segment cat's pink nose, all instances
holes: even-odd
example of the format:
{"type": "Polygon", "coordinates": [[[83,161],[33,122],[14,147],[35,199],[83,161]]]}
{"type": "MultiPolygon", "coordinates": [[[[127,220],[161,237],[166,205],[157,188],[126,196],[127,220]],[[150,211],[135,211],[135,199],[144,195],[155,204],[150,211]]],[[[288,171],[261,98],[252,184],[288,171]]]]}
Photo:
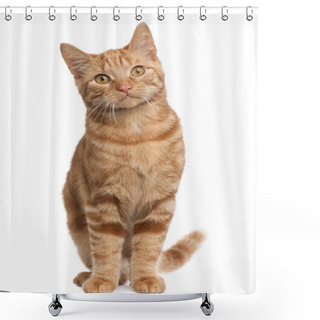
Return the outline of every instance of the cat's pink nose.
{"type": "Polygon", "coordinates": [[[121,85],[119,88],[120,91],[122,91],[128,95],[129,94],[129,90],[132,88],[128,85],[121,85]]]}

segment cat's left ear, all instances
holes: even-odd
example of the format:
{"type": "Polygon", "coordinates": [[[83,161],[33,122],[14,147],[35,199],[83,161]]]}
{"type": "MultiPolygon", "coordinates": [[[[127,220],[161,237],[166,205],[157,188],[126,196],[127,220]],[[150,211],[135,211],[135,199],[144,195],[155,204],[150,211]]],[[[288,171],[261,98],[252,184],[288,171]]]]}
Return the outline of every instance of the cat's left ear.
{"type": "Polygon", "coordinates": [[[76,79],[81,78],[86,72],[90,65],[91,59],[90,55],[82,51],[74,46],[70,44],[65,43],[61,43],[60,47],[61,53],[69,69],[76,79]]]}
{"type": "Polygon", "coordinates": [[[142,22],[136,28],[133,35],[131,40],[128,46],[129,50],[138,51],[152,59],[156,57],[157,52],[151,32],[146,23],[142,22]]]}

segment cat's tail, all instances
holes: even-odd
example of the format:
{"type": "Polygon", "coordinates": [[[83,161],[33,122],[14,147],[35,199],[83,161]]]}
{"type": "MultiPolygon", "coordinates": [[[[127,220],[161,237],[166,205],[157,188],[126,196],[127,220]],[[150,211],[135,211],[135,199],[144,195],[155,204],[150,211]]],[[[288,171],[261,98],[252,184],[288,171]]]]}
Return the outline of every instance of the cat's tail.
{"type": "Polygon", "coordinates": [[[194,231],[189,234],[185,236],[169,249],[162,252],[160,257],[159,266],[159,273],[164,273],[173,271],[177,269],[186,263],[190,259],[192,255],[200,246],[203,241],[204,241],[205,237],[204,233],[198,231],[194,231]]]}

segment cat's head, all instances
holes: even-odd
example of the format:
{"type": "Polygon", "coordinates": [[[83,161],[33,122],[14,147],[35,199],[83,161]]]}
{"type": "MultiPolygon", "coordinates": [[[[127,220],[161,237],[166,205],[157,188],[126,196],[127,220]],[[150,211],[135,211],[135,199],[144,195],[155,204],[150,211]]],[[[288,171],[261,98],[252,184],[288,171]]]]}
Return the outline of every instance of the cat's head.
{"type": "Polygon", "coordinates": [[[140,23],[136,28],[131,40],[129,44],[121,49],[112,49],[100,54],[89,54],[82,51],[70,44],[62,43],[60,47],[62,55],[67,65],[74,77],[76,84],[83,99],[87,107],[92,108],[99,105],[103,109],[107,104],[110,108],[121,109],[133,108],[142,104],[147,103],[165,93],[164,80],[164,74],[159,60],[157,56],[157,52],[152,35],[148,27],[145,23],[140,23]]]}

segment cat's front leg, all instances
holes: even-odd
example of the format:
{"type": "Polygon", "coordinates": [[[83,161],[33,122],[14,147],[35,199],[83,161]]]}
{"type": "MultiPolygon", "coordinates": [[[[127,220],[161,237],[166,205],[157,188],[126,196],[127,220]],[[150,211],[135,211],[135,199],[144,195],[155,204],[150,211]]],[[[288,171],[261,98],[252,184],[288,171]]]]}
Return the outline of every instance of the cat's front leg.
{"type": "Polygon", "coordinates": [[[173,194],[161,200],[155,202],[154,206],[149,215],[143,219],[139,220],[134,224],[132,244],[133,248],[130,279],[131,285],[136,292],[147,293],[159,293],[165,291],[165,281],[158,275],[157,268],[157,264],[162,251],[163,244],[172,218],[175,207],[175,198],[173,194]]]}
{"type": "Polygon", "coordinates": [[[95,194],[86,206],[86,214],[90,238],[91,250],[93,265],[91,277],[83,283],[83,290],[86,292],[111,292],[117,287],[120,275],[120,271],[121,253],[125,235],[125,227],[120,218],[119,211],[119,202],[116,197],[105,192],[101,192],[95,194]]]}

